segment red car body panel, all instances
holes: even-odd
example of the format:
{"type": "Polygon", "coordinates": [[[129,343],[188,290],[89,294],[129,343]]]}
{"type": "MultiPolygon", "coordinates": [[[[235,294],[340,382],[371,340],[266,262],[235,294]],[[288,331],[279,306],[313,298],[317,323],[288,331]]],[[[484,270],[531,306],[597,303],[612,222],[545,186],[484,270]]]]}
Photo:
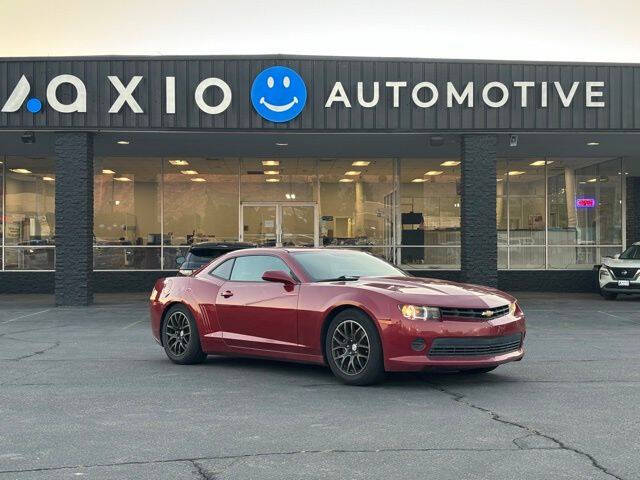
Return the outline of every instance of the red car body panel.
{"type": "Polygon", "coordinates": [[[208,266],[188,277],[163,278],[157,281],[150,299],[151,325],[153,336],[161,344],[161,323],[168,308],[175,303],[182,303],[188,307],[196,321],[203,350],[209,354],[234,354],[322,364],[326,363],[323,353],[324,331],[332,314],[338,309],[356,307],[368,314],[378,329],[382,343],[385,371],[418,371],[426,369],[457,369],[487,367],[521,359],[524,354],[523,344],[515,351],[500,355],[471,357],[431,357],[427,355],[435,338],[494,337],[515,334],[525,335],[525,315],[518,306],[516,312],[488,320],[446,317],[439,321],[409,320],[402,316],[399,306],[405,303],[448,308],[493,308],[507,305],[516,300],[507,294],[491,288],[426,278],[406,277],[372,277],[351,281],[313,282],[288,250],[282,249],[252,249],[233,252],[216,259],[208,266]],[[293,285],[271,282],[231,282],[210,275],[210,271],[229,258],[258,254],[276,256],[284,260],[299,281],[293,285]],[[418,338],[423,339],[426,346],[418,352],[412,349],[411,342],[418,338]]]}

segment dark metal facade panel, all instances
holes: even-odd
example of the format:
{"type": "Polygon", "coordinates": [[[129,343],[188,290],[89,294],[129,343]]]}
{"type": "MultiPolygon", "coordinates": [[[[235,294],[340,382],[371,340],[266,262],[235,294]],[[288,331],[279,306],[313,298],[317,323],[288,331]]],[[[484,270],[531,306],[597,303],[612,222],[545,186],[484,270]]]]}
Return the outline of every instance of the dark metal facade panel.
{"type": "MultiPolygon", "coordinates": [[[[0,107],[4,104],[22,75],[26,76],[31,86],[30,97],[40,98],[45,106],[41,112],[32,115],[24,106],[17,112],[0,114],[0,129],[56,129],[197,130],[384,131],[564,131],[600,130],[605,131],[640,130],[640,67],[635,65],[483,62],[396,59],[336,58],[268,56],[262,57],[127,58],[21,59],[0,59],[0,107]],[[289,122],[278,124],[265,120],[256,113],[251,104],[250,89],[254,78],[262,69],[275,65],[284,65],[296,70],[306,82],[308,95],[307,104],[301,114],[289,122]],[[64,73],[74,74],[85,83],[87,91],[87,113],[59,113],[46,104],[46,88],[51,78],[64,73]],[[232,88],[231,106],[221,114],[213,115],[202,112],[194,101],[195,88],[201,80],[213,76],[221,78],[232,88]],[[144,76],[133,95],[144,111],[136,114],[125,104],[119,113],[107,113],[118,95],[107,75],[117,75],[126,86],[134,75],[144,76]],[[439,93],[438,103],[428,108],[417,107],[411,99],[412,87],[423,80],[435,83],[439,93]],[[509,101],[500,108],[488,107],[482,100],[482,88],[490,81],[502,81],[509,89],[509,101]],[[474,82],[474,107],[456,104],[447,108],[447,82],[451,82],[460,92],[468,82],[474,82]],[[585,107],[585,81],[604,81],[604,108],[585,107]],[[338,102],[326,109],[325,103],[336,81],[341,81],[351,103],[351,109],[338,102]],[[166,113],[166,80],[167,76],[175,76],[176,94],[175,114],[166,113]],[[563,106],[553,84],[557,81],[567,93],[573,82],[581,82],[570,107],[563,106]],[[357,88],[359,82],[363,83],[364,100],[372,99],[374,81],[379,83],[379,102],[375,107],[365,108],[358,103],[357,88]],[[536,81],[536,87],[528,89],[528,107],[521,107],[521,89],[513,86],[514,81],[536,81]],[[386,81],[406,81],[408,86],[400,88],[399,107],[393,107],[393,89],[385,86],[386,81]],[[548,107],[541,107],[541,82],[548,82],[548,107]]],[[[75,90],[66,84],[57,89],[61,102],[71,102],[75,97],[75,90]]],[[[205,101],[214,105],[221,100],[221,92],[215,87],[205,91],[205,101]]],[[[422,102],[431,97],[429,91],[424,89],[419,93],[422,102]]]]}

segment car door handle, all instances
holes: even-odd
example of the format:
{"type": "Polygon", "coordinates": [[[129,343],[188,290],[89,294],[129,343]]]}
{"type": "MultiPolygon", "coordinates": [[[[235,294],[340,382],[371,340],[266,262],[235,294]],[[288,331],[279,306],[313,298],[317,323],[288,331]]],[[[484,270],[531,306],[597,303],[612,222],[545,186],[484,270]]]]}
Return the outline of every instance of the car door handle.
{"type": "Polygon", "coordinates": [[[233,296],[233,294],[232,292],[227,290],[227,291],[224,292],[220,295],[223,296],[224,298],[228,298],[232,296],[233,296]]]}

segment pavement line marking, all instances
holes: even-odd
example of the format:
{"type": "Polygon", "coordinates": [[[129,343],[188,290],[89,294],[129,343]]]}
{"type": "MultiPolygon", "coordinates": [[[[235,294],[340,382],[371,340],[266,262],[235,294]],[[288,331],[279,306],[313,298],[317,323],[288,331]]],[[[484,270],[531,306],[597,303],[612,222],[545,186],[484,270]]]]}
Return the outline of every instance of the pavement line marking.
{"type": "Polygon", "coordinates": [[[127,329],[146,320],[147,319],[143,319],[138,321],[137,321],[123,327],[120,329],[127,329]]]}
{"type": "Polygon", "coordinates": [[[630,319],[611,314],[607,312],[602,311],[598,311],[598,313],[601,313],[618,319],[625,320],[630,320],[630,319]]]}
{"type": "Polygon", "coordinates": [[[33,316],[50,311],[52,309],[48,309],[41,311],[32,313],[30,314],[24,315],[8,320],[1,322],[0,323],[0,324],[4,324],[8,323],[21,319],[33,316]]]}

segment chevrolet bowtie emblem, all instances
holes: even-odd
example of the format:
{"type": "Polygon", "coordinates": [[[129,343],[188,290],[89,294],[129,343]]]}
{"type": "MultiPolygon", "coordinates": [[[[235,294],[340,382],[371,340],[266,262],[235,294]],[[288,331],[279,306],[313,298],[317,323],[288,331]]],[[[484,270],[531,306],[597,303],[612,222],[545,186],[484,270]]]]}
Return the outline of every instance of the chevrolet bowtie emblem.
{"type": "Polygon", "coordinates": [[[485,317],[489,317],[493,316],[493,311],[489,310],[486,310],[482,312],[482,316],[485,317]]]}

